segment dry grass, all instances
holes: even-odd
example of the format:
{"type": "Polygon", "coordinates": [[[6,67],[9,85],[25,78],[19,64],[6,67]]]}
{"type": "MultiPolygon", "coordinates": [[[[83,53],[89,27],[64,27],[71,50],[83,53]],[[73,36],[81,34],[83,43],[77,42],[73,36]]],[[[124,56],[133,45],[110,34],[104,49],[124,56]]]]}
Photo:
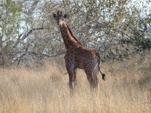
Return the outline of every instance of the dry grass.
{"type": "Polygon", "coordinates": [[[121,62],[112,62],[104,63],[102,69],[107,75],[107,79],[105,82],[101,79],[100,74],[98,75],[99,79],[99,87],[98,91],[92,92],[89,87],[86,77],[83,71],[79,70],[77,74],[77,86],[75,90],[74,95],[70,95],[70,92],[68,86],[68,76],[63,74],[65,73],[64,68],[62,68],[56,64],[52,62],[44,68],[36,70],[27,69],[23,67],[7,69],[0,69],[0,113],[150,113],[151,109],[151,63],[149,55],[145,58],[135,56],[135,58],[121,62]]]}

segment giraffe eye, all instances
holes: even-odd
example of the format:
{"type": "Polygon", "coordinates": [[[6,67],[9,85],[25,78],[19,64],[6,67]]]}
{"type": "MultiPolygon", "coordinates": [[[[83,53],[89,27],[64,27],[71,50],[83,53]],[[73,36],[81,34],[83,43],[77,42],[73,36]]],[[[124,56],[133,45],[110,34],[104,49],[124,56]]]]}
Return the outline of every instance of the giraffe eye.
{"type": "Polygon", "coordinates": [[[53,17],[56,18],[57,17],[55,13],[53,13],[53,17]]]}
{"type": "Polygon", "coordinates": [[[64,18],[67,18],[67,14],[64,14],[64,18]]]}

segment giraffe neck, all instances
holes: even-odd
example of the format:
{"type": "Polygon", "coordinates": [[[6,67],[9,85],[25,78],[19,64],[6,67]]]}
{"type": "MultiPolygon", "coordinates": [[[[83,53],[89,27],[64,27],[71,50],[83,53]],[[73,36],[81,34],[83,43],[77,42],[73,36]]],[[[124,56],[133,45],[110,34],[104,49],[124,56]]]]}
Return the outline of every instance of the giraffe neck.
{"type": "Polygon", "coordinates": [[[71,29],[70,28],[67,24],[67,23],[63,21],[59,23],[59,26],[61,33],[65,46],[67,50],[70,50],[76,48],[80,45],[82,45],[75,37],[72,33],[71,29]]]}

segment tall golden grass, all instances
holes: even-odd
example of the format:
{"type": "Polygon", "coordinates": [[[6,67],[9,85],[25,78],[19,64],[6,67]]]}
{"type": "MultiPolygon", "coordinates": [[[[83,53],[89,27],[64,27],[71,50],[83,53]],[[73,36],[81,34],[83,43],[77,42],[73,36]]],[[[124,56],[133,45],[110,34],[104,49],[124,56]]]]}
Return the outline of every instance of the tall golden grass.
{"type": "Polygon", "coordinates": [[[104,63],[101,65],[102,71],[106,73],[107,77],[106,81],[102,81],[100,73],[98,76],[99,80],[99,87],[97,91],[92,91],[89,86],[85,73],[81,70],[78,70],[77,75],[77,84],[73,95],[71,95],[68,85],[68,76],[64,68],[64,67],[59,66],[64,64],[54,63],[58,61],[51,61],[48,63],[46,63],[46,66],[39,69],[31,69],[20,66],[7,69],[0,69],[0,113],[150,113],[151,111],[151,63],[149,55],[146,57],[142,57],[134,56],[134,58],[121,62],[116,61],[112,62],[104,63]]]}

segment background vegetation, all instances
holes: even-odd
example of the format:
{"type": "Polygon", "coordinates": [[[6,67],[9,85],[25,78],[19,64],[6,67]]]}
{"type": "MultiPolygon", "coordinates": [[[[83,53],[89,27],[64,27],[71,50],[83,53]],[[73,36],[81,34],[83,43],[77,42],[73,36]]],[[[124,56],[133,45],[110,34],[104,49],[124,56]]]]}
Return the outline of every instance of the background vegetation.
{"type": "Polygon", "coordinates": [[[70,91],[68,85],[68,75],[63,74],[66,72],[63,67],[60,67],[61,63],[56,63],[58,60],[51,59],[51,61],[46,63],[45,67],[35,70],[23,67],[13,68],[9,69],[0,69],[0,113],[62,113],[108,113],[150,113],[151,109],[151,63],[151,55],[147,55],[139,56],[138,55],[124,62],[119,61],[107,63],[103,63],[102,71],[106,73],[107,77],[106,81],[101,80],[101,74],[98,75],[99,81],[99,87],[98,91],[92,92],[90,89],[89,84],[86,78],[84,71],[78,69],[77,78],[77,85],[74,91],[74,95],[70,95],[70,91]]]}
{"type": "Polygon", "coordinates": [[[60,10],[69,15],[67,21],[71,27],[74,34],[81,42],[85,46],[92,49],[96,49],[101,55],[105,62],[110,59],[121,59],[126,57],[132,54],[136,53],[140,54],[145,50],[150,50],[151,46],[151,13],[150,4],[151,4],[149,0],[109,0],[56,0],[32,0],[28,1],[24,0],[2,0],[0,3],[0,10],[1,8],[0,16],[1,20],[0,25],[0,66],[15,64],[26,64],[31,65],[36,64],[40,64],[40,61],[44,58],[53,56],[57,56],[65,53],[65,48],[56,23],[52,17],[52,13],[60,10]]]}

